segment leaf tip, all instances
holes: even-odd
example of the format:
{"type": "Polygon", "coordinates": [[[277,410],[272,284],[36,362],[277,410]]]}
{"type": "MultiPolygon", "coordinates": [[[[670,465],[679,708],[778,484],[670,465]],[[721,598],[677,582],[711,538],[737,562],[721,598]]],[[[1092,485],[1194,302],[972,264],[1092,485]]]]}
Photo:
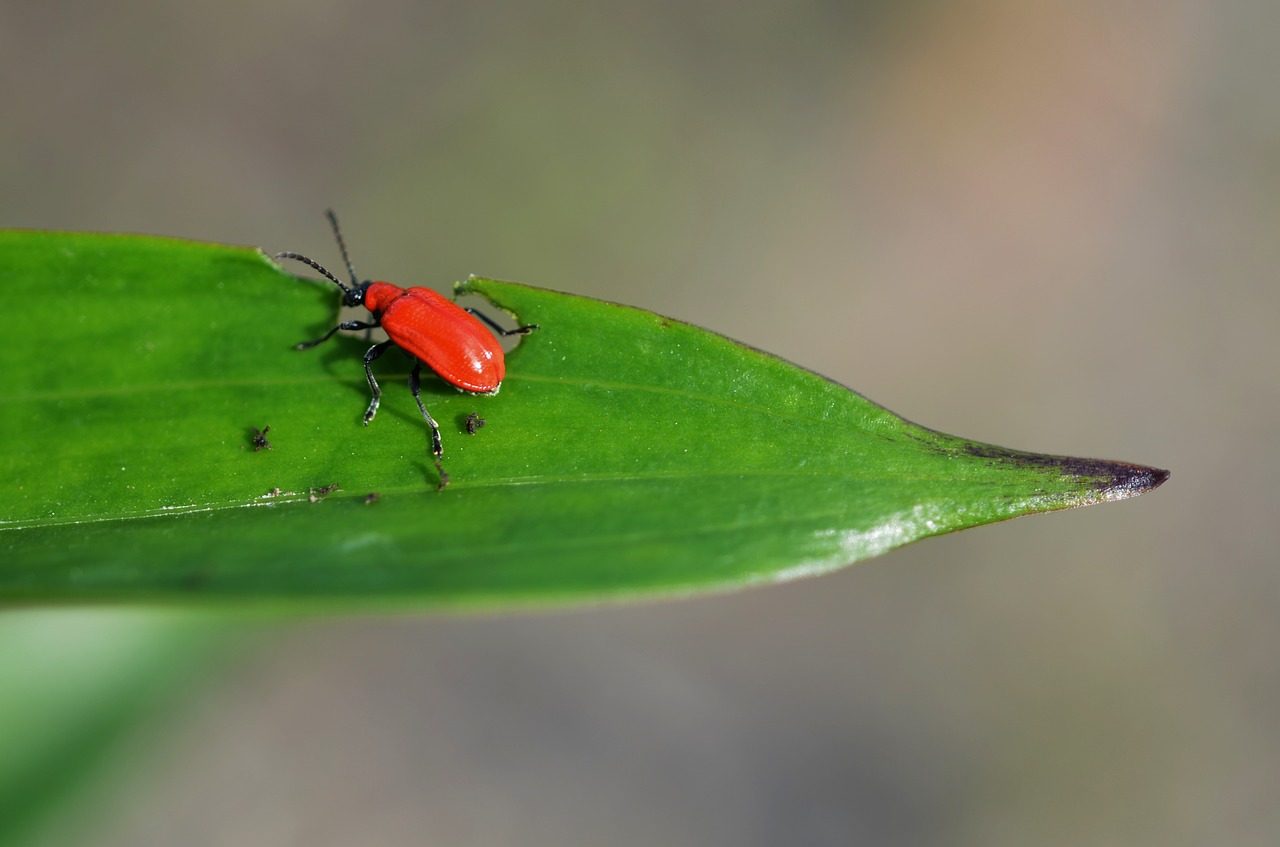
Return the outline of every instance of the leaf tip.
{"type": "Polygon", "coordinates": [[[1064,459],[1062,466],[1063,471],[1076,477],[1094,479],[1094,497],[1091,502],[1106,502],[1127,499],[1148,492],[1162,485],[1170,477],[1170,471],[1152,467],[1117,461],[1084,459],[1064,459]]]}
{"type": "Polygon", "coordinates": [[[1145,466],[1116,463],[1117,468],[1124,468],[1116,474],[1117,487],[1125,492],[1122,496],[1134,496],[1155,489],[1167,481],[1170,476],[1169,470],[1145,466]]]}
{"type": "Polygon", "coordinates": [[[1030,453],[970,442],[963,449],[967,454],[994,462],[1027,469],[1038,467],[1055,472],[1062,480],[1074,479],[1072,505],[1083,505],[1120,500],[1137,496],[1158,487],[1171,476],[1168,470],[1121,461],[1030,453]]]}

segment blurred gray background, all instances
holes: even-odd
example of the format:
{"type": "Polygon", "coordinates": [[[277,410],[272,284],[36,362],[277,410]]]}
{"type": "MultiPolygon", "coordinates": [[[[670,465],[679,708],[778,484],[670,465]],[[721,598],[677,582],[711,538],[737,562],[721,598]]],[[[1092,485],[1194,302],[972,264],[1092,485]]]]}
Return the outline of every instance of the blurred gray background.
{"type": "Polygon", "coordinates": [[[698,323],[815,369],[924,425],[1017,448],[1132,460],[1173,469],[1165,488],[1132,502],[1020,521],[923,542],[835,576],[698,600],[490,617],[413,617],[315,622],[280,632],[162,721],[133,758],[128,804],[95,824],[84,845],[609,844],[1266,845],[1280,834],[1280,709],[1277,526],[1280,203],[1280,6],[1269,0],[864,2],[434,3],[391,0],[197,4],[9,1],[0,6],[0,226],[149,232],[334,256],[321,210],[338,209],[362,274],[442,289],[471,272],[629,303],[698,323]]]}

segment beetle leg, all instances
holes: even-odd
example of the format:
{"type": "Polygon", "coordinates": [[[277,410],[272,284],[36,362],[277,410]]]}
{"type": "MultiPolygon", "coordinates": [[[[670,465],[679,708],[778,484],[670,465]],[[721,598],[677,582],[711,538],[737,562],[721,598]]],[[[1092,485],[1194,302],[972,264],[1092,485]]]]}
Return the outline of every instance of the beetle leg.
{"type": "Polygon", "coordinates": [[[442,456],[442,445],[438,425],[425,408],[420,396],[420,380],[421,362],[416,360],[414,366],[409,376],[409,386],[412,394],[423,416],[431,431],[432,449],[434,456],[438,458],[442,456]]]}
{"type": "Polygon", "coordinates": [[[327,340],[340,330],[348,330],[369,329],[376,328],[378,324],[352,320],[343,322],[327,332],[323,337],[313,341],[300,343],[295,345],[295,349],[301,350],[310,348],[318,345],[327,340]]]}
{"type": "Polygon", "coordinates": [[[364,358],[364,365],[367,377],[372,393],[372,399],[364,417],[364,424],[367,426],[375,416],[379,405],[381,392],[370,366],[372,362],[379,358],[393,342],[387,341],[372,346],[367,352],[364,358]]]}
{"type": "Polygon", "coordinates": [[[484,313],[472,308],[466,308],[465,311],[481,320],[485,323],[497,334],[504,337],[512,335],[522,335],[527,334],[541,327],[536,324],[525,325],[509,330],[505,329],[484,313]]]}

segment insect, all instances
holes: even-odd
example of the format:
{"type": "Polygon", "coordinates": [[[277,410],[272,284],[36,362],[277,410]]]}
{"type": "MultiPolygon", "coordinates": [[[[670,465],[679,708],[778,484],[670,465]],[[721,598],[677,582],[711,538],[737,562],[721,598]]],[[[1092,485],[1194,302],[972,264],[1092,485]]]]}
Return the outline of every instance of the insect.
{"type": "Polygon", "coordinates": [[[270,431],[270,426],[266,425],[261,431],[255,427],[251,427],[252,431],[251,441],[254,452],[258,452],[262,449],[271,449],[271,445],[266,436],[270,431]]]}
{"type": "Polygon", "coordinates": [[[340,330],[384,328],[389,340],[372,345],[364,356],[364,369],[373,396],[362,420],[366,426],[375,418],[382,393],[370,367],[390,346],[398,346],[415,361],[408,380],[412,394],[431,433],[431,448],[443,478],[447,479],[438,463],[443,451],[438,424],[427,411],[420,395],[420,373],[424,364],[446,382],[465,393],[496,395],[505,376],[504,350],[495,336],[525,335],[540,327],[532,323],[508,331],[480,311],[462,307],[432,289],[420,287],[403,288],[383,281],[359,281],[351,261],[333,210],[325,211],[351,280],[350,287],[314,260],[295,252],[281,252],[274,258],[301,261],[338,286],[343,291],[342,305],[367,308],[373,317],[370,321],[353,320],[341,322],[319,339],[298,344],[295,349],[307,349],[323,343],[340,330]]]}

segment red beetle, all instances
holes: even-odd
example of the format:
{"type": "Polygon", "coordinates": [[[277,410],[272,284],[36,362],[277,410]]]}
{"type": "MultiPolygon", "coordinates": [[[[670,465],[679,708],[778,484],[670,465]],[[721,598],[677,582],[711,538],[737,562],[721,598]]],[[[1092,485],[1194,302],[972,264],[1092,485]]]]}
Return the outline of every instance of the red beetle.
{"type": "Polygon", "coordinates": [[[500,336],[526,334],[539,327],[535,323],[507,331],[482,312],[462,307],[433,290],[420,287],[401,288],[383,281],[359,281],[351,262],[334,213],[330,209],[326,212],[353,284],[349,287],[312,259],[293,252],[278,253],[276,259],[296,259],[319,272],[343,290],[343,306],[365,306],[373,316],[373,321],[344,321],[317,340],[298,344],[295,349],[307,349],[326,341],[338,331],[383,328],[390,339],[372,346],[364,356],[364,366],[373,397],[363,419],[367,426],[377,413],[381,392],[370,365],[394,344],[415,360],[409,379],[410,390],[431,432],[432,452],[437,459],[443,455],[438,424],[425,409],[420,396],[420,372],[423,364],[461,391],[489,395],[497,394],[505,374],[504,349],[482,322],[500,336]]]}

